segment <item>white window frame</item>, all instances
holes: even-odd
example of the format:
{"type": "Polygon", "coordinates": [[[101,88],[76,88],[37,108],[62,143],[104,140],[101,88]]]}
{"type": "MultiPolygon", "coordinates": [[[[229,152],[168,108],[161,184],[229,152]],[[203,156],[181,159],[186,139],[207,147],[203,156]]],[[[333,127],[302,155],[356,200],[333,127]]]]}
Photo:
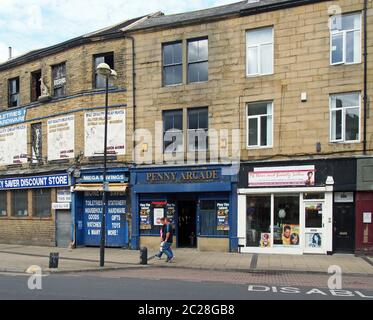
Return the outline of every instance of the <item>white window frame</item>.
{"type": "Polygon", "coordinates": [[[273,148],[274,142],[274,105],[273,101],[265,101],[263,102],[250,102],[246,104],[246,117],[247,121],[246,126],[246,131],[247,149],[251,150],[256,149],[269,149],[273,148]],[[261,135],[261,118],[264,118],[262,117],[266,117],[268,122],[268,117],[272,117],[271,135],[271,139],[272,143],[268,145],[264,146],[260,145],[261,135]],[[258,103],[267,103],[267,107],[270,103],[272,111],[270,115],[268,112],[267,113],[262,115],[249,116],[249,106],[253,104],[257,104],[258,103]],[[258,144],[254,146],[249,144],[249,132],[250,126],[249,128],[249,123],[251,119],[257,119],[258,123],[258,144]]]}
{"type": "Polygon", "coordinates": [[[274,27],[272,26],[270,27],[266,27],[248,30],[246,32],[246,76],[249,77],[253,77],[269,75],[273,75],[274,73],[274,27]],[[249,46],[248,35],[250,31],[259,30],[261,29],[271,29],[272,33],[272,38],[271,42],[265,42],[255,45],[253,45],[249,46]],[[263,46],[267,46],[268,45],[272,45],[272,72],[268,73],[262,73],[261,70],[261,50],[263,46]],[[251,48],[256,48],[258,53],[258,66],[257,64],[258,73],[249,73],[249,49],[253,49],[251,48]]]}
{"type": "Polygon", "coordinates": [[[362,117],[361,102],[361,92],[348,92],[346,93],[342,93],[334,94],[330,95],[329,99],[330,111],[330,142],[333,143],[353,144],[357,143],[361,143],[361,138],[362,132],[361,128],[362,122],[361,115],[362,117]],[[357,140],[346,140],[346,110],[356,109],[359,108],[359,139],[357,140]],[[340,108],[333,108],[332,99],[335,96],[346,94],[348,94],[349,93],[358,93],[359,95],[359,105],[357,106],[346,107],[340,108]],[[342,111],[342,139],[333,139],[333,112],[337,112],[335,111],[342,111]]]}
{"type": "MultiPolygon", "coordinates": [[[[352,13],[348,14],[344,14],[345,16],[348,15],[359,15],[360,17],[360,24],[359,28],[355,29],[341,30],[332,30],[331,27],[331,22],[332,16],[330,19],[330,64],[333,65],[340,65],[345,64],[347,65],[360,64],[362,61],[362,17],[361,13],[352,13]],[[360,36],[359,55],[358,54],[359,59],[355,62],[346,62],[347,48],[347,33],[353,32],[353,33],[357,32],[358,31],[360,32],[360,36]],[[338,35],[342,35],[343,37],[343,51],[342,53],[343,57],[341,62],[334,62],[333,64],[333,37],[338,35]]],[[[343,19],[343,14],[342,17],[343,19]]]]}

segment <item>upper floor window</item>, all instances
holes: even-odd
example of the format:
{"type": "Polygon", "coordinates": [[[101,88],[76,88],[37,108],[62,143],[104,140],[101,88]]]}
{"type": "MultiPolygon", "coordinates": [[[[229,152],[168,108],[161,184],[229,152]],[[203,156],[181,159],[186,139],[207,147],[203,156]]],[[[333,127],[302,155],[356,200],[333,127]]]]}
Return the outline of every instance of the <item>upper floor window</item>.
{"type": "Polygon", "coordinates": [[[59,98],[57,97],[62,97],[66,95],[66,82],[67,84],[66,75],[66,65],[65,63],[61,63],[52,67],[53,87],[53,96],[59,98]]]}
{"type": "Polygon", "coordinates": [[[182,42],[174,42],[176,43],[164,44],[163,47],[163,86],[169,86],[173,85],[182,84],[183,80],[182,51],[182,42]]]}
{"type": "Polygon", "coordinates": [[[37,70],[39,71],[32,72],[31,75],[31,102],[36,102],[41,95],[41,82],[42,74],[41,70],[37,70]]]}
{"type": "MultiPolygon", "coordinates": [[[[113,71],[114,69],[114,53],[109,53],[105,54],[99,55],[94,56],[94,74],[95,88],[97,89],[101,89],[106,87],[106,79],[104,76],[97,74],[96,70],[99,64],[104,63],[108,64],[113,71]]],[[[109,85],[113,85],[110,83],[109,81],[109,85]]]]}
{"type": "Polygon", "coordinates": [[[274,54],[273,27],[269,27],[267,28],[263,28],[251,30],[246,32],[247,50],[247,76],[251,76],[273,74],[274,70],[274,54]]]}
{"type": "Polygon", "coordinates": [[[361,13],[354,13],[352,14],[348,14],[335,16],[331,17],[330,21],[331,37],[331,65],[342,64],[352,64],[361,62],[361,13]]]}
{"type": "Polygon", "coordinates": [[[360,142],[360,120],[361,100],[361,96],[359,92],[355,92],[353,93],[338,94],[330,96],[330,103],[331,135],[331,142],[360,142]]]}
{"type": "Polygon", "coordinates": [[[248,137],[247,144],[248,148],[252,148],[271,147],[273,143],[273,102],[264,102],[262,103],[251,103],[248,105],[247,116],[247,123],[248,137]]]}
{"type": "Polygon", "coordinates": [[[13,78],[15,79],[10,79],[8,82],[8,104],[9,108],[12,108],[20,106],[20,79],[18,78],[13,78]]]}
{"type": "Polygon", "coordinates": [[[172,110],[170,111],[164,111],[163,114],[164,138],[164,152],[166,153],[179,152],[183,151],[183,110],[172,110]]]}
{"type": "Polygon", "coordinates": [[[188,151],[206,151],[208,148],[208,108],[195,108],[188,110],[188,151]]]}
{"type": "Polygon", "coordinates": [[[188,83],[201,82],[208,81],[208,39],[199,39],[197,40],[189,40],[188,43],[188,83]]]}

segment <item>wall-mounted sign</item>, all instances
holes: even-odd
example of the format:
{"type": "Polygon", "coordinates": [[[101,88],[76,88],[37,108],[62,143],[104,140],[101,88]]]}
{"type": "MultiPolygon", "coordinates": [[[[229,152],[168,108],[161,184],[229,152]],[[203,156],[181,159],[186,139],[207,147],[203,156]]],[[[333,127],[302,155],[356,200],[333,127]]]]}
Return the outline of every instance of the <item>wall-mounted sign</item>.
{"type": "Polygon", "coordinates": [[[249,187],[267,187],[290,186],[315,186],[315,172],[316,174],[315,166],[296,166],[294,167],[277,167],[259,168],[255,168],[254,171],[249,173],[249,187]]]}
{"type": "Polygon", "coordinates": [[[364,212],[363,215],[363,223],[366,224],[371,224],[372,222],[372,212],[364,212]]]}
{"type": "Polygon", "coordinates": [[[69,116],[48,120],[48,161],[68,159],[74,158],[74,151],[75,147],[74,138],[75,140],[74,116],[69,116]]]}
{"type": "MultiPolygon", "coordinates": [[[[83,173],[80,178],[77,179],[78,183],[99,183],[103,182],[103,175],[99,174],[83,173]]],[[[107,174],[106,180],[110,183],[124,183],[129,182],[129,173],[109,173],[110,174],[107,174]]]]}
{"type": "Polygon", "coordinates": [[[221,179],[221,170],[189,170],[187,171],[161,172],[153,172],[140,175],[140,181],[145,183],[152,184],[182,183],[200,183],[215,182],[221,179]]]}
{"type": "MultiPolygon", "coordinates": [[[[104,136],[105,116],[105,112],[91,112],[85,114],[85,157],[98,157],[104,155],[104,136]]],[[[126,152],[125,147],[126,132],[125,119],[125,110],[115,110],[109,112],[108,127],[108,144],[107,153],[110,155],[125,155],[126,152]]]]}
{"type": "Polygon", "coordinates": [[[228,231],[230,230],[229,223],[229,208],[230,206],[228,202],[218,202],[217,205],[217,230],[220,231],[228,231]]]}
{"type": "Polygon", "coordinates": [[[0,190],[24,189],[48,188],[66,187],[70,186],[69,176],[66,174],[60,174],[58,175],[42,176],[30,177],[12,178],[4,179],[0,179],[0,190]]]}
{"type": "Polygon", "coordinates": [[[26,108],[22,108],[22,109],[13,110],[0,113],[0,127],[3,127],[21,123],[25,121],[26,117],[26,108]]]}
{"type": "Polygon", "coordinates": [[[28,162],[28,158],[27,133],[27,125],[19,125],[17,126],[8,127],[4,128],[0,128],[0,165],[24,164],[28,162]]]}
{"type": "Polygon", "coordinates": [[[352,192],[336,192],[334,196],[334,202],[337,203],[353,203],[354,201],[354,193],[352,192]]]}
{"type": "Polygon", "coordinates": [[[70,203],[72,200],[71,193],[69,189],[61,189],[57,190],[57,202],[60,203],[70,203]]]}
{"type": "Polygon", "coordinates": [[[55,210],[70,210],[71,208],[71,203],[52,203],[52,209],[55,210]]]}

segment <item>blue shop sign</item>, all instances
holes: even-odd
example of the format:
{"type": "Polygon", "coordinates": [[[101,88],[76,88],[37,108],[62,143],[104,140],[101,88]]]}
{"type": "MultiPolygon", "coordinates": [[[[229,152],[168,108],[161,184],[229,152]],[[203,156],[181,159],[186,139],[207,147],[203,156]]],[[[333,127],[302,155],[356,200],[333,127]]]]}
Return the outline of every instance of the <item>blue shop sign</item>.
{"type": "MultiPolygon", "coordinates": [[[[102,183],[103,181],[103,175],[99,174],[83,173],[81,177],[77,179],[78,184],[79,183],[102,183]]],[[[125,183],[129,182],[129,178],[128,174],[124,173],[108,173],[106,179],[107,182],[112,183],[125,183]]]]}
{"type": "Polygon", "coordinates": [[[4,179],[0,179],[0,190],[24,189],[48,188],[66,187],[70,187],[70,182],[68,174],[59,174],[57,175],[42,176],[28,177],[10,178],[4,179]]]}
{"type": "Polygon", "coordinates": [[[24,122],[26,117],[26,108],[22,108],[22,109],[13,110],[5,112],[0,113],[0,127],[3,127],[12,125],[24,122]]]}

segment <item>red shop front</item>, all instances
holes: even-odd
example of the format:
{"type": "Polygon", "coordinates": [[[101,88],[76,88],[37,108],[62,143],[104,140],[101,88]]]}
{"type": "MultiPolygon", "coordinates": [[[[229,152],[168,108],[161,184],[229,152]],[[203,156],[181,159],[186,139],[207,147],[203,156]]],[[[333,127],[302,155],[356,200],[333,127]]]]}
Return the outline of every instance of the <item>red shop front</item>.
{"type": "Polygon", "coordinates": [[[366,254],[373,254],[373,225],[372,221],[373,215],[373,192],[357,192],[356,197],[356,249],[357,253],[366,254]]]}

